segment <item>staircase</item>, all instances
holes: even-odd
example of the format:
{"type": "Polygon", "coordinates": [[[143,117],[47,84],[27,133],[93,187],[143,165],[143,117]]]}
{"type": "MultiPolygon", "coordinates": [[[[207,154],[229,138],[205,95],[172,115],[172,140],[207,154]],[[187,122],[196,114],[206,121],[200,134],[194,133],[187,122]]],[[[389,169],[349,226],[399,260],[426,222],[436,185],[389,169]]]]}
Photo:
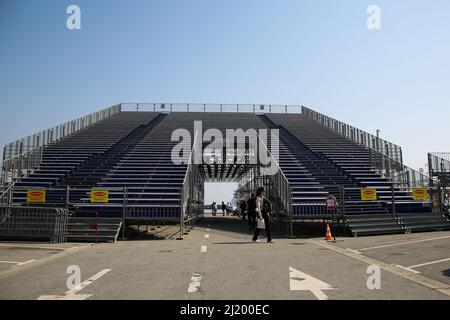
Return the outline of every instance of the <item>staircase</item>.
{"type": "Polygon", "coordinates": [[[371,214],[360,214],[346,215],[345,220],[345,225],[349,228],[351,232],[354,237],[372,235],[390,234],[405,233],[404,229],[397,219],[393,215],[389,213],[373,213],[371,214]]]}
{"type": "Polygon", "coordinates": [[[71,217],[68,223],[68,230],[67,241],[72,242],[116,242],[122,225],[122,220],[117,218],[107,218],[71,217]]]}
{"type": "Polygon", "coordinates": [[[404,228],[407,233],[416,232],[421,232],[435,230],[450,230],[450,221],[443,215],[436,213],[430,212],[432,213],[399,213],[398,217],[404,228]]]}

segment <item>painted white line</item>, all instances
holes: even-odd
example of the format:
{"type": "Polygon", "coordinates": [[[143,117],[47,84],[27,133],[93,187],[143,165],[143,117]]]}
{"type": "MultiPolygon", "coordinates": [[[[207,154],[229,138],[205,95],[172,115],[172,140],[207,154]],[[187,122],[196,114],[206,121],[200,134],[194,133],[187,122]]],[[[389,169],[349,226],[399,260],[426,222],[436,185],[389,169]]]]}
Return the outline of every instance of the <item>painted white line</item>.
{"type": "Polygon", "coordinates": [[[85,300],[92,296],[92,294],[82,294],[78,295],[66,295],[62,296],[54,295],[41,296],[36,300],[53,300],[51,301],[60,300],[85,300]]]}
{"type": "Polygon", "coordinates": [[[112,270],[110,269],[104,269],[98,273],[82,283],[78,286],[76,288],[72,289],[65,293],[65,295],[76,295],[77,293],[85,288],[112,270]]]}
{"type": "Polygon", "coordinates": [[[194,273],[191,279],[188,290],[188,293],[195,293],[200,291],[200,288],[203,275],[202,273],[194,273]]]}
{"type": "Polygon", "coordinates": [[[10,264],[14,264],[18,265],[22,262],[8,261],[0,261],[0,263],[10,264]]]}
{"type": "Polygon", "coordinates": [[[416,274],[420,274],[420,272],[415,270],[410,269],[409,267],[405,267],[397,264],[392,264],[392,266],[397,267],[410,272],[416,274]]]}
{"type": "Polygon", "coordinates": [[[208,229],[206,229],[207,232],[211,232],[210,231],[209,227],[208,229]]]}
{"type": "Polygon", "coordinates": [[[25,262],[20,263],[16,266],[21,266],[29,264],[34,262],[37,260],[31,259],[33,260],[29,260],[25,262]]]}
{"type": "Polygon", "coordinates": [[[30,260],[23,262],[7,261],[0,261],[0,263],[13,264],[14,264],[16,265],[12,268],[25,265],[36,261],[36,260],[32,259],[34,260],[30,260]]]}
{"type": "Polygon", "coordinates": [[[361,254],[361,252],[357,250],[353,250],[353,249],[348,248],[345,250],[347,250],[354,253],[359,254],[361,254]]]}
{"type": "Polygon", "coordinates": [[[209,234],[205,234],[205,236],[203,236],[207,239],[211,237],[210,236],[209,234]]]}
{"type": "Polygon", "coordinates": [[[378,246],[359,249],[357,250],[359,251],[363,251],[375,249],[390,247],[403,245],[417,243],[432,241],[437,240],[445,239],[450,238],[450,236],[442,236],[444,237],[433,238],[418,240],[413,241],[396,243],[392,244],[378,246]]]}
{"type": "Polygon", "coordinates": [[[207,246],[201,246],[200,252],[202,253],[206,253],[207,251],[207,246]]]}
{"type": "Polygon", "coordinates": [[[445,258],[447,259],[443,259],[439,260],[426,263],[416,265],[408,267],[409,269],[413,269],[416,268],[430,265],[439,263],[443,262],[450,261],[450,258],[445,258]]]}
{"type": "Polygon", "coordinates": [[[328,296],[321,291],[328,290],[337,290],[337,289],[326,283],[318,279],[304,273],[289,266],[290,286],[290,291],[309,291],[319,300],[328,300],[328,296]]]}
{"type": "Polygon", "coordinates": [[[336,246],[325,245],[318,241],[309,240],[307,241],[311,243],[316,245],[338,253],[369,265],[378,265],[381,269],[398,276],[424,286],[431,289],[444,294],[445,295],[450,296],[450,284],[445,283],[425,276],[421,274],[417,274],[408,270],[387,263],[361,254],[357,254],[336,246]]]}

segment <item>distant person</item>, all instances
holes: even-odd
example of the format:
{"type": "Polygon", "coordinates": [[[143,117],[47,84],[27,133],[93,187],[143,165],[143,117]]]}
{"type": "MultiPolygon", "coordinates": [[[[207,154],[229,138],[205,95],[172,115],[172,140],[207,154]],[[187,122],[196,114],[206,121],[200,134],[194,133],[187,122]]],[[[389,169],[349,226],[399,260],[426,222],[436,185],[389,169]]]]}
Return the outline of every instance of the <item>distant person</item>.
{"type": "Polygon", "coordinates": [[[224,216],[225,216],[226,208],[226,206],[224,202],[222,200],[222,206],[221,207],[223,215],[224,216]]]}
{"type": "Polygon", "coordinates": [[[231,204],[228,202],[226,206],[226,212],[227,216],[229,216],[231,212],[231,204]]]}
{"type": "Polygon", "coordinates": [[[216,216],[217,212],[217,203],[215,202],[213,202],[212,207],[212,215],[215,216],[216,216]]]}
{"type": "Polygon", "coordinates": [[[240,207],[241,212],[243,220],[245,221],[246,219],[247,212],[246,214],[246,212],[247,206],[245,201],[242,201],[240,207]]]}
{"type": "Polygon", "coordinates": [[[247,211],[249,226],[250,231],[251,229],[255,228],[256,210],[255,212],[256,206],[256,199],[255,194],[252,193],[250,198],[247,201],[247,211]]]}
{"type": "MultiPolygon", "coordinates": [[[[269,200],[265,198],[266,193],[266,189],[264,187],[260,187],[257,191],[256,202],[256,209],[255,209],[258,221],[264,221],[265,229],[267,237],[267,243],[275,243],[272,239],[270,225],[270,217],[271,205],[269,200]]],[[[256,225],[255,232],[253,238],[253,242],[259,242],[258,238],[260,230],[256,225]]]]}

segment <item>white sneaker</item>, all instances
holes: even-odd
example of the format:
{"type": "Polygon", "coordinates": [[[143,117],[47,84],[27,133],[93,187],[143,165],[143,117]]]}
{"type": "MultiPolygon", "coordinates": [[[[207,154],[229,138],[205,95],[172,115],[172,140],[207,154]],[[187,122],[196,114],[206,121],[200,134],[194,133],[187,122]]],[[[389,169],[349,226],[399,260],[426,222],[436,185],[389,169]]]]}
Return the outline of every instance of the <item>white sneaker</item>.
{"type": "Polygon", "coordinates": [[[276,241],[272,240],[270,241],[267,242],[269,243],[276,243],[276,241]]]}
{"type": "Polygon", "coordinates": [[[255,242],[259,243],[261,241],[259,240],[253,240],[253,242],[255,242]]]}

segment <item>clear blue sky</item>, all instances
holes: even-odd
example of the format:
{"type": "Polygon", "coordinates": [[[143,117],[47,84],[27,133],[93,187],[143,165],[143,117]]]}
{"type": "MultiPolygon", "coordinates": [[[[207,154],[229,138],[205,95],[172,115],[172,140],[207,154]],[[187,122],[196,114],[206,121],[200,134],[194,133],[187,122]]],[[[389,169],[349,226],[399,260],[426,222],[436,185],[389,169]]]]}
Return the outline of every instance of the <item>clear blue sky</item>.
{"type": "Polygon", "coordinates": [[[370,0],[263,1],[259,0],[166,0],[162,1],[86,0],[48,0],[44,1],[0,0],[0,7],[0,141],[1,145],[34,132],[123,101],[172,102],[303,104],[373,133],[380,128],[382,137],[404,147],[405,162],[415,168],[424,165],[427,151],[449,151],[450,122],[450,0],[370,0]],[[66,28],[66,7],[71,4],[80,5],[82,14],[82,30],[70,31],[66,28]],[[382,10],[382,30],[368,31],[366,10],[369,4],[377,4],[382,10]]]}

